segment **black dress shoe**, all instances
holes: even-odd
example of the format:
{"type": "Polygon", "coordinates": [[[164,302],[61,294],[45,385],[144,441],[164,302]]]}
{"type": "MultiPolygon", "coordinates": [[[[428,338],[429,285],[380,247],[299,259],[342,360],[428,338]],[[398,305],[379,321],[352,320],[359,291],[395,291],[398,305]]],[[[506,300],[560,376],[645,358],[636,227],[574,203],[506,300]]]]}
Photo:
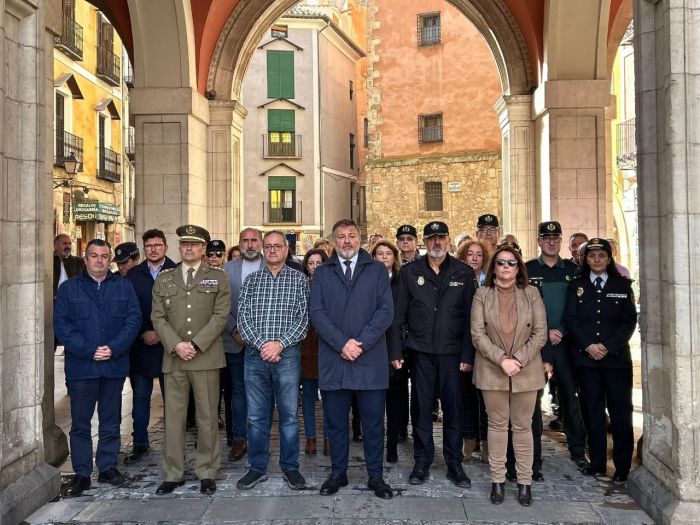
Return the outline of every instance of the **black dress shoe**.
{"type": "Polygon", "coordinates": [[[131,451],[125,456],[124,460],[124,464],[128,465],[137,462],[141,458],[149,454],[149,445],[134,445],[131,451]]]}
{"type": "Polygon", "coordinates": [[[447,474],[447,478],[454,483],[458,487],[467,489],[471,487],[471,481],[464,471],[460,464],[459,466],[455,467],[448,467],[447,474]]]}
{"type": "Polygon", "coordinates": [[[571,459],[576,465],[579,470],[583,470],[589,466],[589,463],[585,456],[572,456],[571,459]]]}
{"type": "Polygon", "coordinates": [[[627,481],[628,477],[628,473],[624,472],[620,472],[616,471],[613,476],[612,479],[613,483],[623,483],[627,481]]]}
{"type": "Polygon", "coordinates": [[[606,474],[606,469],[604,468],[600,469],[589,465],[589,466],[581,470],[582,474],[586,476],[605,476],[606,474]]]}
{"type": "Polygon", "coordinates": [[[388,442],[386,452],[386,461],[389,463],[395,463],[398,461],[397,446],[394,442],[394,444],[389,444],[388,442]]]}
{"type": "Polygon", "coordinates": [[[526,485],[518,484],[518,502],[523,506],[530,506],[532,502],[532,498],[531,489],[530,485],[526,485]]]}
{"type": "Polygon", "coordinates": [[[500,483],[492,483],[491,489],[490,498],[491,503],[497,505],[501,504],[504,500],[505,490],[505,482],[500,483]]]}
{"type": "Polygon", "coordinates": [[[507,470],[506,475],[506,480],[510,482],[515,483],[517,482],[517,474],[515,471],[507,470]]]}
{"type": "Polygon", "coordinates": [[[384,499],[390,499],[394,496],[390,486],[380,477],[375,478],[369,478],[367,485],[368,488],[374,491],[375,496],[384,499]]]}
{"type": "Polygon", "coordinates": [[[409,483],[413,485],[419,485],[424,483],[427,478],[429,473],[429,469],[421,466],[421,465],[416,464],[413,469],[409,476],[409,483]]]}
{"type": "Polygon", "coordinates": [[[111,468],[104,471],[101,471],[98,476],[97,481],[101,483],[107,483],[114,486],[121,486],[128,482],[127,478],[115,468],[111,468]]]}
{"type": "Polygon", "coordinates": [[[348,479],[346,474],[331,474],[327,480],[323,483],[320,489],[320,495],[332,495],[338,492],[339,489],[348,485],[348,479]]]}
{"type": "Polygon", "coordinates": [[[200,482],[200,491],[202,494],[209,495],[213,494],[217,489],[215,481],[212,479],[202,479],[200,482]]]}
{"type": "Polygon", "coordinates": [[[183,486],[185,482],[184,481],[171,482],[173,481],[165,481],[160,484],[156,491],[156,495],[163,495],[168,494],[174,491],[178,487],[183,486]]]}
{"type": "Polygon", "coordinates": [[[91,485],[91,481],[89,477],[80,476],[76,474],[71,483],[65,492],[65,497],[77,497],[82,495],[83,491],[90,489],[91,485]]]}
{"type": "Polygon", "coordinates": [[[532,476],[532,480],[538,482],[542,482],[544,481],[544,477],[541,472],[533,472],[532,476]]]}

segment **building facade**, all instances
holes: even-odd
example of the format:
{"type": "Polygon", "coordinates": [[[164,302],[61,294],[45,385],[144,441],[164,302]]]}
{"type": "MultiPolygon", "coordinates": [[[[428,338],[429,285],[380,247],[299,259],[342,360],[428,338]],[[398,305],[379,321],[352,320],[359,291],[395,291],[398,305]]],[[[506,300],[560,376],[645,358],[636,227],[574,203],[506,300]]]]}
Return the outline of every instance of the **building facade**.
{"type": "Polygon", "coordinates": [[[114,245],[134,238],[133,196],[133,148],[129,150],[128,92],[124,79],[129,70],[127,56],[120,39],[103,13],[84,0],[66,0],[62,2],[61,33],[55,37],[53,56],[54,63],[53,160],[53,200],[55,233],[68,233],[74,241],[74,254],[82,254],[86,244],[92,238],[104,238],[114,245]]]}
{"type": "Polygon", "coordinates": [[[341,22],[347,25],[352,14],[345,2],[309,2],[296,5],[274,24],[260,42],[251,60],[242,88],[242,101],[248,112],[243,128],[243,199],[240,207],[244,225],[257,227],[262,230],[283,229],[297,253],[305,253],[317,238],[328,235],[333,224],[340,218],[358,218],[358,181],[356,64],[364,55],[362,49],[340,26],[341,22]]]}
{"type": "Polygon", "coordinates": [[[432,220],[442,220],[448,223],[454,233],[465,232],[474,233],[477,216],[483,213],[501,214],[501,133],[494,105],[501,95],[499,76],[491,51],[479,31],[453,6],[442,0],[411,0],[404,2],[385,0],[371,0],[368,4],[369,30],[368,43],[367,99],[362,152],[366,154],[364,173],[367,231],[392,235],[398,225],[414,221],[418,227],[432,220]]]}

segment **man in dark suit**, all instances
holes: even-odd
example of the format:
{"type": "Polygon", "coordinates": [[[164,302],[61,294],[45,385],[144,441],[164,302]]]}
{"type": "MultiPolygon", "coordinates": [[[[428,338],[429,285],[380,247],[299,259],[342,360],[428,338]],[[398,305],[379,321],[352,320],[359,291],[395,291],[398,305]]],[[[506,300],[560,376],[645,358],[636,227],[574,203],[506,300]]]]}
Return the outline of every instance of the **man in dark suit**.
{"type": "Polygon", "coordinates": [[[332,495],[348,483],[347,473],[349,444],[348,416],[353,395],[357,397],[362,428],[365,460],[369,478],[367,486],[380,498],[388,499],[393,496],[391,488],[383,479],[384,417],[385,392],[388,387],[388,354],[385,333],[393,320],[393,302],[388,275],[385,267],[360,248],[360,232],[354,221],[344,219],[335,224],[332,231],[336,250],[333,256],[316,270],[312,283],[310,306],[310,318],[319,335],[319,385],[322,392],[330,443],[332,467],[330,477],[322,484],[320,495],[332,495]]]}
{"type": "Polygon", "coordinates": [[[55,297],[59,285],[68,279],[77,275],[86,267],[82,258],[71,255],[72,243],[70,236],[64,233],[56,235],[54,240],[53,285],[53,296],[55,297]]]}
{"type": "Polygon", "coordinates": [[[129,376],[133,394],[133,407],[132,411],[133,425],[133,448],[124,458],[125,464],[133,463],[149,452],[148,426],[150,415],[150,405],[154,379],[158,377],[161,394],[164,400],[164,383],[162,371],[163,347],[151,321],[152,299],[152,290],[155,279],[161,270],[173,268],[177,265],[166,255],[168,247],[165,235],[161,230],[152,229],[145,232],[142,237],[145,260],[128,271],[127,278],[132,284],[139,301],[142,318],[138,336],[131,347],[129,376]]]}

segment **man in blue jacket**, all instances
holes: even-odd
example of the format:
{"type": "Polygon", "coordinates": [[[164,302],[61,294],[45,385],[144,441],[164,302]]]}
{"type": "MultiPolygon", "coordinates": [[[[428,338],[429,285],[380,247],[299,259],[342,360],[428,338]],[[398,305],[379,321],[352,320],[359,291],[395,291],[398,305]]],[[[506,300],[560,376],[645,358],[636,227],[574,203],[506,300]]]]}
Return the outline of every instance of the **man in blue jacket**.
{"type": "Polygon", "coordinates": [[[332,231],[336,252],[326,263],[317,268],[312,283],[309,312],[312,323],[319,335],[319,385],[322,392],[330,443],[332,467],[330,477],[322,484],[320,495],[332,495],[348,483],[347,473],[349,442],[348,417],[353,394],[357,397],[363,435],[364,456],[369,477],[367,486],[380,498],[388,499],[393,496],[391,488],[383,479],[384,417],[385,392],[388,387],[388,354],[385,333],[393,320],[393,302],[388,275],[385,267],[360,248],[360,233],[355,221],[344,219],[335,224],[332,231]]]}
{"type": "Polygon", "coordinates": [[[121,396],[124,381],[129,371],[129,349],[141,326],[141,316],[138,300],[131,284],[119,275],[110,272],[111,246],[105,240],[93,239],[87,245],[85,270],[59,287],[54,305],[54,331],[65,347],[65,373],[71,400],[70,450],[75,477],[66,492],[67,496],[78,496],[92,484],[90,478],[93,468],[91,422],[96,404],[98,409],[99,440],[95,459],[99,470],[98,481],[116,486],[124,484],[127,480],[116,468],[120,443],[121,396]]]}
{"type": "Polygon", "coordinates": [[[158,229],[146,230],[142,236],[144,252],[146,260],[129,270],[126,277],[132,284],[139,302],[141,313],[141,324],[138,335],[131,348],[129,377],[133,393],[133,407],[132,411],[133,425],[133,449],[124,457],[124,463],[128,464],[136,462],[149,451],[148,425],[150,418],[150,410],[154,379],[158,377],[162,397],[165,401],[163,373],[162,375],[163,346],[155,331],[151,320],[152,302],[152,290],[155,279],[162,270],[173,268],[177,265],[166,255],[168,248],[165,233],[158,229]]]}

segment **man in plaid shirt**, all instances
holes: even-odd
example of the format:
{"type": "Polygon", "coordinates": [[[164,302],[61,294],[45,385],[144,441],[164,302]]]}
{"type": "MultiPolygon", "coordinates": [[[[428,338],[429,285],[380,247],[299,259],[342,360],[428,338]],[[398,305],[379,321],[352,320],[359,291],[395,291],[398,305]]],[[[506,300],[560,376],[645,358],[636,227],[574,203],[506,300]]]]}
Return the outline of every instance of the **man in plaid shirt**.
{"type": "Polygon", "coordinates": [[[300,372],[300,345],[308,330],[308,303],[309,289],[306,277],[300,272],[285,265],[288,248],[286,237],[280,231],[270,231],[263,237],[263,244],[266,266],[253,273],[244,282],[239,296],[238,329],[245,344],[244,375],[248,412],[248,460],[251,468],[237,483],[238,489],[249,489],[267,479],[272,394],[278,405],[280,442],[280,467],[290,488],[297,490],[305,487],[304,477],[300,474],[298,461],[299,449],[297,407],[300,372]]]}

